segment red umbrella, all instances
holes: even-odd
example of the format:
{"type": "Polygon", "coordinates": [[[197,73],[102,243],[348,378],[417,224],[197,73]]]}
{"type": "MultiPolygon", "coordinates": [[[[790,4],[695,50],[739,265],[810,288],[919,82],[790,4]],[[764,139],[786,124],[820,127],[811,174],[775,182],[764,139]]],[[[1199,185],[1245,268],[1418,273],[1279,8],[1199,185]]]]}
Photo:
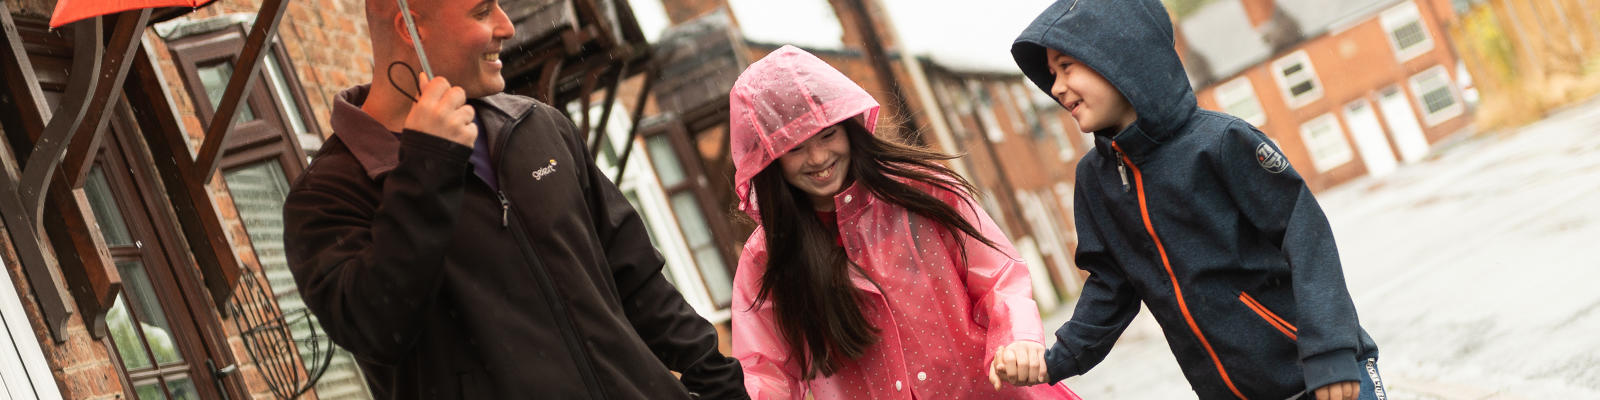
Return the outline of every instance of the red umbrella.
{"type": "Polygon", "coordinates": [[[195,8],[209,3],[215,0],[58,0],[50,22],[52,29],[80,20],[92,17],[117,13],[130,10],[149,8],[172,7],[188,7],[195,8]]]}

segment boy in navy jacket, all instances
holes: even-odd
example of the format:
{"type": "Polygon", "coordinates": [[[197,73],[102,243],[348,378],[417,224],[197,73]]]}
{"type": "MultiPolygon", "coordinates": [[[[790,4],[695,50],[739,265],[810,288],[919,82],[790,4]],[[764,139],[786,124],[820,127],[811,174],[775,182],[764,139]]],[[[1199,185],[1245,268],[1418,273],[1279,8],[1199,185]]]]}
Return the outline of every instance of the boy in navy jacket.
{"type": "Polygon", "coordinates": [[[1023,73],[1071,113],[1083,131],[1094,133],[1095,147],[1078,163],[1074,204],[1079,241],[1076,263],[1090,272],[1071,320],[1056,331],[1057,341],[1042,357],[1049,375],[1017,373],[1017,357],[996,362],[1001,379],[1016,385],[1052,382],[1083,373],[1102,360],[1144,303],[1152,311],[1194,391],[1202,398],[1319,399],[1383,398],[1382,384],[1376,369],[1377,347],[1360,325],[1344,279],[1330,226],[1307,186],[1272,141],[1250,124],[1227,114],[1200,110],[1176,52],[1170,18],[1158,0],[1062,0],[1052,5],[1017,38],[1011,51],[1023,73]]]}

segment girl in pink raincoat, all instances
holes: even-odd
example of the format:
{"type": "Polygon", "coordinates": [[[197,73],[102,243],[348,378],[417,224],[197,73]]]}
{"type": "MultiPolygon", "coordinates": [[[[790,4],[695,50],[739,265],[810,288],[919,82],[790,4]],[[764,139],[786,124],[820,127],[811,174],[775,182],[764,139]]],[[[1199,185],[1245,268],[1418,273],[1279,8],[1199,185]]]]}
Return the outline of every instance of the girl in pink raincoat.
{"type": "Polygon", "coordinates": [[[873,133],[879,106],[865,91],[815,56],[786,45],[751,65],[738,79],[730,92],[731,145],[739,207],[759,223],[742,251],[734,283],[732,329],[733,352],[744,368],[746,388],[753,399],[803,399],[808,392],[816,399],[994,399],[1078,398],[1064,386],[997,387],[989,376],[996,352],[1009,367],[1043,375],[1043,366],[1017,362],[1042,353],[1042,329],[1026,266],[995,224],[973,201],[971,184],[937,162],[951,157],[877,138],[873,133]]]}

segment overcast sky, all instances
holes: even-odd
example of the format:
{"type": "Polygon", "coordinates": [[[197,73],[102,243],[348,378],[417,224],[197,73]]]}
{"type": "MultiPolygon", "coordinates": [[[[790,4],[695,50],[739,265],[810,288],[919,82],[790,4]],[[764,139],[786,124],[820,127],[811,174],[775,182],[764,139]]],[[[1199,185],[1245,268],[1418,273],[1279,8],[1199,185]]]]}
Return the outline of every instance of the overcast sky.
{"type": "MultiPolygon", "coordinates": [[[[1018,72],[1009,54],[1010,43],[1026,24],[1049,4],[1050,0],[989,0],[976,7],[972,0],[878,0],[886,7],[902,39],[914,54],[931,57],[941,64],[954,69],[1001,72],[1018,72]]],[[[728,0],[746,38],[760,42],[796,44],[805,47],[839,48],[842,29],[827,0],[728,0]]],[[[629,0],[648,38],[653,41],[669,23],[659,0],[629,0]]]]}

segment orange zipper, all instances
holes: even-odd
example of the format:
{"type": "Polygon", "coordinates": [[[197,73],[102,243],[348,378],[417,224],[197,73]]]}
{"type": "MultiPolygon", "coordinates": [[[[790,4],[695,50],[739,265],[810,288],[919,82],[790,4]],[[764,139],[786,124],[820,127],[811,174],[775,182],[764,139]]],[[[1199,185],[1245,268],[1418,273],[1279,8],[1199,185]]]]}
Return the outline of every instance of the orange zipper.
{"type": "Polygon", "coordinates": [[[1142,175],[1138,167],[1123,152],[1118,144],[1112,141],[1112,146],[1118,156],[1119,164],[1124,164],[1133,174],[1140,211],[1145,227],[1156,247],[1161,258],[1162,263],[1171,281],[1179,308],[1188,325],[1213,361],[1223,382],[1239,399],[1247,399],[1240,390],[1235,386],[1215,351],[1201,332],[1187,307],[1181,288],[1172,269],[1170,261],[1162,243],[1155,232],[1147,207],[1145,194],[1142,182],[1142,175]]]}
{"type": "Polygon", "coordinates": [[[1247,294],[1248,293],[1240,292],[1239,300],[1279,331],[1292,340],[1297,340],[1297,328],[1266,308],[1266,307],[1247,294]]]}

